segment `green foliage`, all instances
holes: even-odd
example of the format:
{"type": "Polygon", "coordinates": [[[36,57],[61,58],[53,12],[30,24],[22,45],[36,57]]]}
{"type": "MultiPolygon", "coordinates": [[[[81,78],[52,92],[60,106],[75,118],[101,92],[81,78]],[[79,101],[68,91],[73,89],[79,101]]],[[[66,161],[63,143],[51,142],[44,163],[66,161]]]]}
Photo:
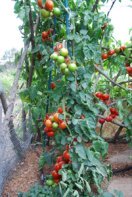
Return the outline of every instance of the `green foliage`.
{"type": "MultiPolygon", "coordinates": [[[[115,44],[112,34],[113,28],[109,20],[103,12],[100,12],[100,3],[93,13],[94,0],[86,1],[77,1],[69,0],[69,10],[66,10],[63,4],[60,0],[56,0],[55,3],[61,10],[61,16],[56,18],[56,23],[53,17],[43,18],[40,15],[40,20],[35,37],[35,46],[33,50],[29,51],[23,66],[22,77],[26,85],[28,81],[30,69],[34,59],[34,70],[32,78],[32,85],[23,89],[20,93],[21,100],[25,103],[26,109],[30,110],[34,124],[37,124],[37,120],[41,118],[43,120],[46,114],[46,109],[48,104],[48,113],[54,113],[58,106],[62,106],[64,113],[58,117],[68,125],[65,130],[58,129],[55,133],[54,141],[54,149],[43,153],[40,158],[39,163],[39,169],[42,170],[45,164],[52,165],[57,151],[61,154],[65,149],[65,145],[68,144],[70,148],[70,154],[71,162],[64,165],[58,173],[62,175],[62,179],[55,188],[44,186],[43,188],[39,186],[34,187],[26,194],[21,195],[34,196],[61,196],[66,197],[75,196],[77,197],[88,196],[92,197],[97,194],[102,195],[101,183],[107,178],[109,180],[111,176],[111,168],[103,163],[108,151],[108,145],[99,135],[96,130],[98,115],[102,115],[105,111],[109,111],[110,106],[106,103],[97,100],[94,95],[96,91],[100,91],[104,93],[110,93],[111,102],[115,103],[111,106],[117,107],[119,112],[119,116],[127,128],[127,138],[131,139],[130,132],[132,127],[131,122],[130,108],[131,102],[131,96],[130,91],[127,87],[126,83],[120,88],[109,81],[106,77],[102,77],[97,82],[99,74],[95,69],[95,65],[101,65],[100,69],[114,81],[117,75],[117,83],[121,82],[122,80],[126,79],[126,70],[124,66],[125,62],[130,60],[130,53],[131,51],[129,47],[124,51],[119,49],[119,52],[112,56],[109,56],[104,62],[101,58],[101,53],[107,53],[111,48],[120,47],[120,42],[115,44]],[[59,65],[51,61],[50,57],[57,42],[61,42],[66,39],[71,60],[76,62],[78,68],[76,72],[70,72],[68,76],[61,74],[59,65]],[[41,35],[43,31],[47,31],[49,28],[53,28],[55,34],[51,35],[52,42],[48,41],[42,41],[41,35]],[[70,33],[66,36],[66,30],[65,19],[66,11],[68,11],[70,24],[70,33]],[[53,89],[50,87],[51,81],[57,86],[53,89]],[[105,31],[102,27],[106,24],[105,31]],[[94,191],[93,186],[95,186],[97,191],[94,191]],[[118,76],[119,70],[121,75],[118,76]]],[[[29,15],[30,7],[29,2],[17,0],[15,6],[15,12],[23,22],[21,29],[24,34],[24,42],[30,35],[30,19],[29,15]]],[[[30,1],[31,5],[32,17],[33,23],[35,23],[40,10],[34,1],[30,1]]],[[[103,195],[113,196],[113,194],[105,193],[103,195]]]]}

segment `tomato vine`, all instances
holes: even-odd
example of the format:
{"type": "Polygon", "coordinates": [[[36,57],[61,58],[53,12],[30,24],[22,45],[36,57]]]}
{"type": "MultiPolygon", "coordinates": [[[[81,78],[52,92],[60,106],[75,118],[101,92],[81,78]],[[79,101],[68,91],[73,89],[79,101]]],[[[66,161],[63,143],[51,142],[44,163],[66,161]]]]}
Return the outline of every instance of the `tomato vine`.
{"type": "MultiPolygon", "coordinates": [[[[123,85],[120,80],[128,78],[132,76],[131,67],[131,46],[123,46],[119,42],[115,43],[111,36],[113,28],[108,17],[104,13],[100,11],[101,1],[97,2],[90,0],[77,1],[69,0],[69,7],[63,2],[59,0],[53,0],[23,1],[17,0],[15,6],[15,11],[23,21],[22,31],[24,32],[24,39],[29,39],[31,19],[27,17],[30,11],[32,12],[32,19],[34,24],[39,14],[40,16],[40,21],[36,32],[31,39],[34,43],[34,47],[28,53],[27,59],[29,65],[24,64],[22,76],[26,83],[29,79],[29,72],[31,67],[33,72],[31,86],[25,86],[25,89],[20,92],[20,97],[25,104],[25,108],[29,108],[34,122],[42,130],[42,122],[38,124],[38,119],[44,119],[44,132],[50,139],[50,143],[55,146],[54,157],[54,168],[50,175],[46,176],[46,183],[48,186],[47,192],[51,192],[50,196],[91,196],[102,193],[102,184],[106,178],[109,180],[111,173],[111,168],[103,162],[107,154],[108,148],[108,144],[102,137],[102,128],[105,122],[111,122],[127,129],[127,135],[131,140],[130,130],[132,127],[131,122],[130,107],[131,103],[130,98],[130,89],[125,82],[123,85]],[[123,120],[122,125],[114,120],[118,115],[123,120]],[[101,124],[100,136],[96,129],[98,122],[101,124]],[[48,104],[48,114],[45,109],[47,104],[48,104]],[[52,73],[49,81],[49,73],[52,73]],[[66,26],[70,24],[69,29],[66,26]],[[123,110],[125,105],[126,111],[123,110]]],[[[49,161],[45,151],[44,163],[49,161]]]]}

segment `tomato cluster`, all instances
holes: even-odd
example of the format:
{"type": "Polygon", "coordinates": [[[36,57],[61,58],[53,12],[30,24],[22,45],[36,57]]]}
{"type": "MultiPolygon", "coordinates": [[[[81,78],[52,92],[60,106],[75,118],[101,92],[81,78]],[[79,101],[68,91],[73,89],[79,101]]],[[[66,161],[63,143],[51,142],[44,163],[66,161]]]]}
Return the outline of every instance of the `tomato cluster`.
{"type": "Polygon", "coordinates": [[[48,29],[50,30],[44,31],[42,33],[42,40],[43,42],[48,41],[52,41],[51,36],[50,38],[51,33],[52,35],[53,29],[48,29]]]}
{"type": "Polygon", "coordinates": [[[107,59],[115,54],[119,54],[118,53],[125,50],[127,48],[124,46],[120,46],[122,47],[110,50],[106,53],[104,53],[101,55],[102,59],[102,60],[106,60],[107,59]]]}
{"type": "Polygon", "coordinates": [[[105,104],[107,100],[108,101],[110,98],[109,94],[105,93],[104,95],[102,92],[96,92],[95,95],[97,98],[101,100],[102,100],[105,104]]]}
{"type": "Polygon", "coordinates": [[[104,124],[106,120],[108,122],[112,122],[112,120],[116,118],[118,115],[119,114],[116,108],[110,108],[110,112],[109,116],[108,116],[105,118],[100,118],[99,121],[100,124],[104,124]]]}
{"type": "Polygon", "coordinates": [[[56,131],[59,129],[63,130],[66,129],[67,126],[66,125],[65,121],[59,118],[59,114],[62,114],[63,113],[63,109],[60,107],[59,107],[57,112],[49,115],[47,114],[45,119],[44,120],[44,124],[45,126],[44,131],[47,135],[48,137],[52,137],[54,136],[56,131]]]}
{"type": "Polygon", "coordinates": [[[55,183],[59,183],[61,179],[61,175],[59,174],[59,170],[61,170],[64,164],[66,164],[70,163],[70,157],[69,150],[69,146],[67,145],[66,149],[63,153],[63,154],[57,157],[56,162],[54,166],[54,170],[51,172],[53,179],[55,183]]]}
{"type": "Polygon", "coordinates": [[[68,55],[68,51],[67,49],[63,47],[61,43],[57,44],[54,48],[54,53],[50,56],[52,60],[54,60],[59,67],[61,71],[61,73],[62,73],[67,76],[67,74],[68,76],[70,72],[75,72],[77,70],[77,66],[75,62],[71,61],[69,56],[68,55]]]}
{"type": "Polygon", "coordinates": [[[43,4],[43,0],[38,0],[37,2],[39,7],[41,8],[40,12],[41,12],[42,17],[47,18],[54,15],[55,16],[60,16],[61,12],[59,8],[58,7],[54,7],[54,2],[51,0],[46,0],[45,4],[43,4]]]}

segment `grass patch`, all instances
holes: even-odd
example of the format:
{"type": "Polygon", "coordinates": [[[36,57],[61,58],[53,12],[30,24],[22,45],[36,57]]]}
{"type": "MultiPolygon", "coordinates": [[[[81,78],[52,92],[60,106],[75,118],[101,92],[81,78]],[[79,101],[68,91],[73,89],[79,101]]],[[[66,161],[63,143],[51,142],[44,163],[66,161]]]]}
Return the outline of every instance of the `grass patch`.
{"type": "Polygon", "coordinates": [[[0,80],[2,84],[6,94],[8,95],[10,91],[14,80],[16,69],[14,68],[10,68],[12,69],[3,69],[5,70],[1,69],[0,72],[0,80]]]}

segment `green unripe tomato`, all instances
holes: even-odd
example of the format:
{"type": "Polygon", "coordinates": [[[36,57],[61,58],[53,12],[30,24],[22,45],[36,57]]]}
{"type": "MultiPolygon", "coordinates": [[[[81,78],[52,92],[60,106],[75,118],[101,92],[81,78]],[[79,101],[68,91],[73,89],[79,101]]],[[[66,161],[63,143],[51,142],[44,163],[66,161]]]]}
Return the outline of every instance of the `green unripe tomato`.
{"type": "Polygon", "coordinates": [[[49,180],[46,181],[46,185],[51,186],[54,184],[54,181],[49,179],[49,180]]]}
{"type": "Polygon", "coordinates": [[[53,128],[56,129],[58,128],[58,125],[55,121],[52,125],[53,128]]]}
{"type": "Polygon", "coordinates": [[[68,67],[71,72],[75,72],[77,69],[77,67],[75,63],[70,63],[68,66],[68,67]]]}
{"type": "Polygon", "coordinates": [[[55,183],[51,186],[54,188],[58,185],[55,183]]]}
{"type": "Polygon", "coordinates": [[[66,48],[62,48],[60,51],[60,55],[64,56],[62,57],[67,57],[68,55],[68,50],[66,48]]]}
{"type": "Polygon", "coordinates": [[[56,16],[60,16],[61,14],[61,12],[59,8],[55,7],[53,10],[53,14],[56,16]]]}
{"type": "Polygon", "coordinates": [[[65,68],[64,73],[67,77],[69,74],[70,73],[68,68],[65,68]]]}
{"type": "Polygon", "coordinates": [[[50,12],[44,9],[41,9],[40,12],[42,17],[47,18],[50,16],[50,12]]]}
{"type": "Polygon", "coordinates": [[[60,66],[61,71],[62,70],[66,70],[64,69],[67,68],[67,64],[66,63],[62,63],[60,66]]]}
{"type": "Polygon", "coordinates": [[[59,64],[64,63],[65,59],[63,56],[58,56],[57,61],[59,64]]]}
{"type": "Polygon", "coordinates": [[[54,52],[50,57],[51,59],[56,60],[57,60],[58,56],[58,54],[54,52]]]}

